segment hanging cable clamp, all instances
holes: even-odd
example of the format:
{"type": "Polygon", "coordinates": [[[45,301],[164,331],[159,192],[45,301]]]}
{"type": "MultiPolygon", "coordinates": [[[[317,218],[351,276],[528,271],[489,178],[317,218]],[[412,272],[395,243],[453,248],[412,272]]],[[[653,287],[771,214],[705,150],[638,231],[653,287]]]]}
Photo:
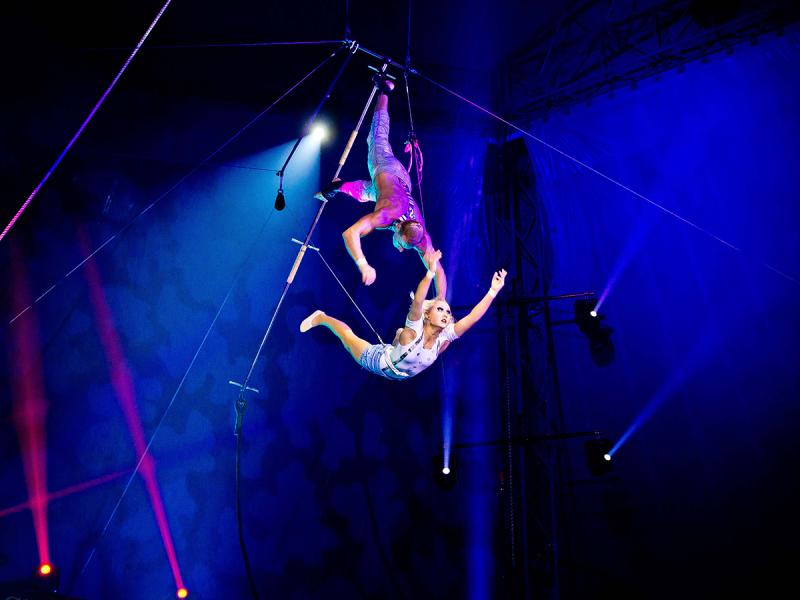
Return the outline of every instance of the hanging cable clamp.
{"type": "Polygon", "coordinates": [[[353,54],[354,54],[358,51],[359,47],[359,43],[358,43],[354,40],[345,40],[345,44],[349,46],[349,51],[353,54]]]}
{"type": "MultiPolygon", "coordinates": [[[[299,245],[303,246],[304,242],[295,238],[291,238],[291,241],[299,245]]],[[[315,251],[319,252],[319,248],[314,246],[310,244],[305,244],[307,248],[309,248],[315,251]]]]}
{"type": "Polygon", "coordinates": [[[392,75],[387,72],[388,65],[391,63],[391,59],[386,58],[384,64],[380,69],[376,67],[369,65],[368,66],[369,69],[390,79],[396,80],[396,77],[392,75]]]}
{"type": "Polygon", "coordinates": [[[240,389],[241,390],[248,391],[256,393],[260,393],[261,392],[257,389],[252,387],[247,386],[243,386],[243,385],[237,382],[231,380],[230,379],[228,383],[240,389]]]}
{"type": "Polygon", "coordinates": [[[260,393],[258,389],[246,386],[235,381],[229,380],[229,384],[239,388],[239,393],[235,405],[234,435],[238,438],[241,434],[243,421],[243,417],[246,407],[246,402],[245,392],[248,391],[260,393]]]}

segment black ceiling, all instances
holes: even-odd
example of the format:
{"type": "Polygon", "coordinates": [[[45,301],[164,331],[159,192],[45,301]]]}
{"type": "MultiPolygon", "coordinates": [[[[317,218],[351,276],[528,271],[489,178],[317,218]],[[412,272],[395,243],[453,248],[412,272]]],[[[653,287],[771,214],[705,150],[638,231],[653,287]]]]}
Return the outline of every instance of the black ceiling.
{"type": "MultiPolygon", "coordinates": [[[[258,2],[251,0],[229,0],[224,2],[173,0],[120,83],[130,86],[261,104],[261,100],[322,58],[326,47],[285,47],[235,46],[241,44],[344,39],[348,20],[352,39],[371,50],[404,64],[409,47],[408,2],[390,2],[295,0],[288,2],[258,2]],[[233,44],[229,47],[202,47],[217,44],[233,44]]],[[[75,78],[80,73],[108,84],[163,5],[162,1],[141,0],[134,2],[102,2],[16,3],[5,10],[6,33],[2,42],[8,94],[36,97],[62,89],[54,84],[68,74],[75,78]]],[[[416,2],[411,4],[410,52],[413,66],[452,85],[487,80],[502,57],[515,50],[556,13],[551,4],[513,0],[494,6],[485,1],[467,0],[463,2],[416,2]]]]}
{"type": "MultiPolygon", "coordinates": [[[[509,0],[493,3],[483,0],[425,2],[406,0],[401,2],[293,0],[285,2],[172,0],[142,48],[116,86],[113,94],[137,93],[171,98],[187,96],[226,101],[259,111],[334,50],[349,24],[351,38],[365,48],[403,63],[409,50],[412,65],[422,73],[479,102],[516,119],[607,90],[611,84],[653,73],[652,65],[641,65],[641,55],[651,56],[658,68],[669,68],[696,55],[676,53],[679,32],[700,32],[713,42],[703,52],[723,48],[725,27],[734,28],[743,15],[758,23],[763,5],[797,5],[796,0],[739,0],[730,3],[719,0],[571,0],[564,2],[509,0]],[[262,46],[258,43],[332,40],[332,45],[262,46]],[[513,104],[498,103],[498,97],[514,95],[513,104]],[[663,15],[670,15],[672,29],[666,30],[663,15]]],[[[0,44],[4,89],[0,127],[13,129],[20,121],[44,119],[50,129],[63,127],[56,140],[73,131],[112,80],[163,5],[163,0],[108,2],[89,0],[77,2],[15,3],[4,8],[4,32],[0,44]]],[[[411,77],[412,95],[420,120],[446,125],[460,111],[473,110],[424,80],[411,77]]],[[[331,100],[332,109],[361,105],[369,87],[367,66],[380,61],[358,52],[331,100]]],[[[316,102],[333,72],[332,68],[291,101],[292,109],[304,114],[316,102]]],[[[22,138],[43,135],[30,125],[22,138]]]]}

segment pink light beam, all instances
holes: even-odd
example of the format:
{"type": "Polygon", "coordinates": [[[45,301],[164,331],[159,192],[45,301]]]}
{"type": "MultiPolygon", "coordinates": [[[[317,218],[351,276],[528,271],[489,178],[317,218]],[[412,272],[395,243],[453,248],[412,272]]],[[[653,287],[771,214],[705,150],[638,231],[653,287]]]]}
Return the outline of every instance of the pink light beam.
{"type": "MultiPolygon", "coordinates": [[[[118,478],[131,472],[131,470],[123,470],[115,472],[80,483],[49,494],[47,497],[48,502],[87,490],[118,478]]],[[[0,510],[0,518],[31,508],[32,504],[28,501],[0,510]]]]}
{"type": "MultiPolygon", "coordinates": [[[[46,426],[47,404],[45,396],[40,352],[37,346],[39,335],[35,312],[30,312],[13,333],[16,367],[16,376],[13,383],[13,398],[12,419],[18,435],[28,496],[27,503],[31,510],[40,564],[50,563],[47,511],[48,499],[46,461],[46,426]]],[[[16,247],[12,246],[11,255],[13,284],[12,301],[15,308],[26,307],[30,301],[30,293],[27,283],[23,259],[16,247]]]]}
{"type": "MultiPolygon", "coordinates": [[[[113,315],[108,304],[102,287],[100,274],[95,262],[91,259],[85,263],[85,273],[99,333],[105,352],[115,394],[124,416],[134,447],[138,461],[137,468],[144,480],[177,589],[184,587],[163,503],[157,481],[155,466],[152,455],[148,453],[143,429],[139,415],[133,378],[128,368],[126,358],[116,330],[113,315]]],[[[84,232],[79,230],[80,243],[84,254],[89,255],[89,244],[84,232]]]]}

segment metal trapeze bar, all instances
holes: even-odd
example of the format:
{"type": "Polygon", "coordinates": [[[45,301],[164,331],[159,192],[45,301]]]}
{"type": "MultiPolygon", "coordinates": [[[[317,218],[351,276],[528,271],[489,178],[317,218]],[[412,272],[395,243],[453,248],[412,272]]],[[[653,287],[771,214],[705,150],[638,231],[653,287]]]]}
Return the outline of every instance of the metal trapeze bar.
{"type": "MultiPolygon", "coordinates": [[[[302,246],[304,242],[295,238],[291,238],[292,242],[302,246]]],[[[314,246],[310,244],[305,244],[307,247],[317,252],[319,252],[319,248],[314,246]]]]}
{"type": "Polygon", "coordinates": [[[257,393],[261,393],[259,392],[261,391],[256,388],[250,387],[246,387],[239,383],[229,379],[228,383],[236,387],[240,388],[240,390],[249,391],[257,393]]]}
{"type": "Polygon", "coordinates": [[[415,74],[418,72],[409,65],[405,65],[393,60],[387,56],[381,54],[368,49],[358,44],[356,44],[355,50],[362,52],[368,55],[383,61],[386,65],[394,67],[402,71],[406,71],[415,74]]]}

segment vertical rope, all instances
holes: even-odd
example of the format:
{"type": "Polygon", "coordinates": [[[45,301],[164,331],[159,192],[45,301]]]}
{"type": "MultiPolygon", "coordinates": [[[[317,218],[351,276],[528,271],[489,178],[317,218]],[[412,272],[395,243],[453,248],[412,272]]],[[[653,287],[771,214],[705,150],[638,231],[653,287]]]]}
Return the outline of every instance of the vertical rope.
{"type": "Polygon", "coordinates": [[[410,131],[409,135],[410,155],[410,165],[415,165],[415,169],[417,174],[417,185],[420,209],[422,214],[423,221],[425,221],[425,214],[423,197],[421,184],[422,182],[422,154],[417,141],[413,119],[410,96],[410,90],[408,80],[408,73],[411,68],[411,29],[413,0],[408,0],[407,27],[407,50],[404,74],[405,87],[409,117],[409,125],[410,131]]]}
{"type": "Polygon", "coordinates": [[[423,196],[421,184],[422,182],[422,175],[423,157],[418,142],[414,127],[413,116],[410,97],[410,90],[408,80],[408,73],[409,67],[407,62],[407,67],[404,73],[405,88],[406,94],[409,117],[409,125],[410,129],[408,142],[410,149],[410,165],[414,165],[417,177],[417,186],[420,208],[423,220],[425,220],[425,214],[423,196]]]}
{"type": "Polygon", "coordinates": [[[406,64],[406,68],[410,67],[411,60],[411,56],[410,52],[411,46],[411,32],[412,10],[412,0],[408,0],[407,30],[407,45],[406,64]]]}
{"type": "MultiPolygon", "coordinates": [[[[505,414],[506,422],[506,442],[508,478],[508,510],[509,524],[511,561],[512,567],[516,567],[516,546],[514,500],[514,473],[513,464],[514,460],[513,453],[514,447],[512,421],[512,396],[509,369],[507,363],[504,375],[505,414]]],[[[505,355],[508,356],[508,336],[505,331],[503,336],[505,355]]]]}

